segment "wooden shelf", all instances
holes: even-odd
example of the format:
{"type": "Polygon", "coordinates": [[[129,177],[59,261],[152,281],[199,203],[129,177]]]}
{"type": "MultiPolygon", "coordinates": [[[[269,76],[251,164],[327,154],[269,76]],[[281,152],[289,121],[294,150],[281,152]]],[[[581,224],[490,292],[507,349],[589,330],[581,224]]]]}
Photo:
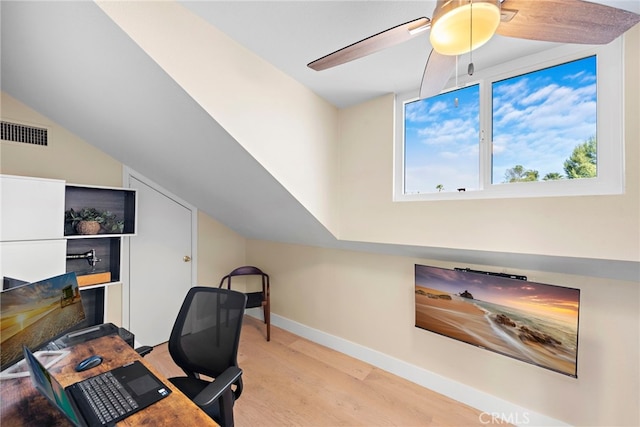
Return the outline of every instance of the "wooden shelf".
{"type": "Polygon", "coordinates": [[[77,275],[77,279],[79,287],[83,287],[88,286],[108,283],[112,282],[111,277],[111,272],[102,272],[100,273],[94,273],[78,276],[77,275]]]}

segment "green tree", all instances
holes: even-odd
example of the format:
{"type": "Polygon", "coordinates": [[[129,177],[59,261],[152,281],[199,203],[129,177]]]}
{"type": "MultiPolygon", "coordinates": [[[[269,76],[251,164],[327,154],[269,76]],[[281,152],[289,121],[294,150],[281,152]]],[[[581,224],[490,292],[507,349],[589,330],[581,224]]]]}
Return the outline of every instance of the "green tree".
{"type": "Polygon", "coordinates": [[[544,181],[555,180],[559,180],[563,179],[563,175],[557,172],[550,172],[552,173],[547,173],[543,178],[544,181]]]}
{"type": "Polygon", "coordinates": [[[516,182],[520,181],[523,177],[525,172],[525,167],[521,165],[517,165],[512,168],[506,170],[505,175],[504,182],[516,182]]]}
{"type": "Polygon", "coordinates": [[[505,182],[511,183],[514,182],[520,182],[537,181],[539,177],[539,172],[536,170],[529,170],[525,169],[523,165],[517,165],[512,168],[508,169],[505,173],[505,182]]]}
{"type": "Polygon", "coordinates": [[[597,146],[595,137],[591,137],[582,144],[575,147],[571,155],[564,163],[564,170],[566,175],[569,179],[580,178],[591,178],[597,176],[597,146]]]}
{"type": "Polygon", "coordinates": [[[436,190],[437,188],[438,192],[442,192],[440,191],[444,190],[444,186],[442,184],[438,184],[437,186],[436,184],[436,190]]]}

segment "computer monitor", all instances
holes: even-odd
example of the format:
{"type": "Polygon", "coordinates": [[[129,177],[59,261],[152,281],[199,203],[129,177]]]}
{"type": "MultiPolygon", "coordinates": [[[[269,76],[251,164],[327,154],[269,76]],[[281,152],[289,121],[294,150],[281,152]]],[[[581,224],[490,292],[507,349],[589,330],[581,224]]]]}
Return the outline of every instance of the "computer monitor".
{"type": "Polygon", "coordinates": [[[30,350],[35,351],[40,349],[52,341],[81,324],[85,321],[85,314],[75,273],[68,273],[40,281],[8,289],[0,293],[0,344],[1,348],[0,357],[1,364],[0,371],[4,371],[24,358],[22,346],[26,345],[30,350]]]}
{"type": "Polygon", "coordinates": [[[8,290],[8,289],[24,285],[29,283],[29,282],[14,278],[5,276],[3,278],[3,283],[2,290],[8,290]]]}

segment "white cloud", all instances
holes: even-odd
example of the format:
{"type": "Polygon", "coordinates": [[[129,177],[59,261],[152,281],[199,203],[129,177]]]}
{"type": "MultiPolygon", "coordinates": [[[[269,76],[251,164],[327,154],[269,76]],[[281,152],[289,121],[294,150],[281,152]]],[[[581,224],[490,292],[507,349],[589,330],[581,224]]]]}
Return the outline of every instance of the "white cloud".
{"type": "Polygon", "coordinates": [[[533,92],[527,96],[521,99],[519,103],[523,105],[530,105],[534,103],[538,103],[542,101],[546,100],[552,96],[559,88],[557,84],[551,84],[537,90],[533,92]]]}
{"type": "Polygon", "coordinates": [[[429,114],[437,114],[446,110],[447,108],[447,103],[446,103],[442,101],[438,101],[433,104],[429,110],[429,114]]]}

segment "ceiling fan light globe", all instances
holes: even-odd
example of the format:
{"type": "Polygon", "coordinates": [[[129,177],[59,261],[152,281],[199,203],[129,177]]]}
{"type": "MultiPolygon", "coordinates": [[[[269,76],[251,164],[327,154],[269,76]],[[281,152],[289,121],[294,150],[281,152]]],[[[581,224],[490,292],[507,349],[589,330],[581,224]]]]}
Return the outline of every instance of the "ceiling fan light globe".
{"type": "Polygon", "coordinates": [[[496,1],[483,2],[478,0],[472,2],[466,1],[454,1],[444,2],[443,7],[439,4],[434,16],[431,27],[430,40],[432,47],[439,53],[445,55],[459,55],[475,49],[486,43],[495,33],[500,22],[500,8],[496,1]],[[471,16],[473,16],[473,23],[471,26],[471,16]],[[473,38],[471,38],[471,28],[473,32],[473,38]]]}

